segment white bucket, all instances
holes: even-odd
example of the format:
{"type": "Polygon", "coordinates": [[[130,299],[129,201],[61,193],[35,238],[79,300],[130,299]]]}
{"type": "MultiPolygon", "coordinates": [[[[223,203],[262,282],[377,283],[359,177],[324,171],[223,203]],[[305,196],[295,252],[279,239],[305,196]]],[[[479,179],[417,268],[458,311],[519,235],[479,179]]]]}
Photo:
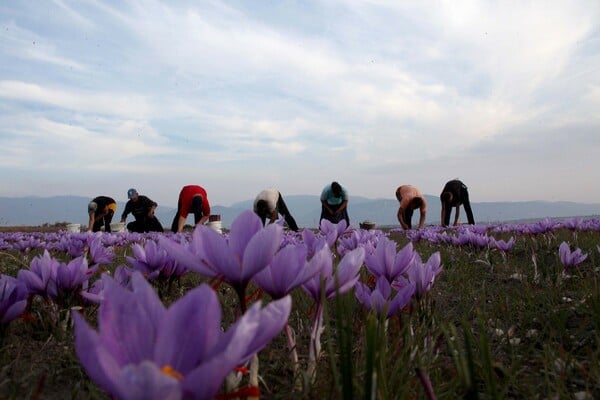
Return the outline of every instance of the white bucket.
{"type": "Polygon", "coordinates": [[[124,232],[125,230],[125,223],[121,223],[119,222],[117,223],[112,223],[110,224],[111,230],[111,232],[124,232]]]}
{"type": "Polygon", "coordinates": [[[208,227],[214,230],[219,233],[222,233],[222,225],[220,220],[218,221],[209,221],[207,224],[208,227]]]}
{"type": "Polygon", "coordinates": [[[76,223],[66,224],[66,230],[69,232],[77,233],[80,232],[80,227],[81,225],[76,223]]]}

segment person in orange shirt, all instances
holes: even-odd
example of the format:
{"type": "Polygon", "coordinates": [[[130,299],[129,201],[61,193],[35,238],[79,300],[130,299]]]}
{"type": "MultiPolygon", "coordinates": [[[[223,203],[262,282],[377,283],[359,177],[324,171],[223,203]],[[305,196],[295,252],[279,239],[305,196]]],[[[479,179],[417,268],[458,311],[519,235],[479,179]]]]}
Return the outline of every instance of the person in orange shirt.
{"type": "Polygon", "coordinates": [[[190,212],[194,213],[194,222],[196,227],[199,225],[203,224],[209,219],[210,213],[210,204],[205,189],[197,185],[187,185],[182,188],[179,195],[177,212],[172,223],[171,228],[172,232],[182,232],[187,217],[190,212]]]}
{"type": "Polygon", "coordinates": [[[97,232],[100,231],[102,226],[104,226],[106,232],[111,232],[111,228],[110,226],[112,219],[117,207],[116,201],[113,198],[105,196],[98,196],[88,203],[88,209],[89,221],[87,231],[97,232]]]}
{"type": "Polygon", "coordinates": [[[399,208],[397,216],[399,222],[404,229],[411,229],[412,225],[411,220],[415,209],[420,209],[419,229],[423,227],[426,219],[427,203],[425,198],[418,188],[411,185],[402,185],[396,189],[396,197],[399,202],[399,208]]]}

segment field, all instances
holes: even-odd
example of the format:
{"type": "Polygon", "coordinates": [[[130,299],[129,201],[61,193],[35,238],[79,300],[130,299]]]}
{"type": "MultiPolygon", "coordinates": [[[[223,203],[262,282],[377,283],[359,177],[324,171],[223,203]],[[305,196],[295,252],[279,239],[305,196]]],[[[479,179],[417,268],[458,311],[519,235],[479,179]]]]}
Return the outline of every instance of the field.
{"type": "MultiPolygon", "coordinates": [[[[430,226],[417,231],[342,229],[333,225],[302,235],[270,228],[248,233],[243,226],[254,226],[250,216],[244,214],[220,242],[208,228],[201,234],[103,234],[55,232],[0,232],[0,273],[29,282],[20,271],[33,270],[51,263],[44,253],[63,268],[85,259],[83,282],[70,286],[59,279],[56,289],[29,290],[25,309],[17,318],[0,324],[0,399],[106,399],[111,398],[88,373],[83,347],[76,351],[72,310],[76,310],[93,328],[104,323],[96,298],[100,275],[107,272],[122,286],[131,285],[133,271],[140,271],[165,305],[174,309],[178,300],[191,295],[200,284],[208,284],[217,295],[222,312],[221,329],[226,330],[254,311],[253,303],[273,304],[280,296],[258,288],[261,282],[258,273],[243,279],[230,278],[226,269],[209,277],[205,267],[219,268],[213,257],[226,257],[225,237],[236,243],[245,229],[247,250],[254,246],[254,258],[243,258],[242,270],[269,251],[269,240],[278,240],[269,259],[272,267],[316,271],[302,286],[291,290],[291,309],[283,329],[279,326],[255,357],[243,357],[225,385],[218,382],[218,399],[239,398],[259,391],[263,399],[457,399],[589,399],[600,398],[600,219],[545,220],[528,224],[465,225],[452,228],[430,226]],[[391,258],[382,251],[392,241],[395,247],[391,258]],[[185,264],[192,253],[196,256],[196,267],[185,264]],[[326,273],[327,260],[331,260],[334,272],[326,273]],[[82,289],[92,296],[81,296],[82,289]]],[[[171,373],[158,364],[169,384],[182,384],[188,374],[171,373]]],[[[261,318],[262,330],[254,334],[266,336],[270,322],[261,318]]],[[[132,347],[142,337],[126,337],[132,347]]],[[[195,398],[191,392],[183,390],[184,398],[195,398]]],[[[186,343],[190,351],[199,343],[186,343]]]]}

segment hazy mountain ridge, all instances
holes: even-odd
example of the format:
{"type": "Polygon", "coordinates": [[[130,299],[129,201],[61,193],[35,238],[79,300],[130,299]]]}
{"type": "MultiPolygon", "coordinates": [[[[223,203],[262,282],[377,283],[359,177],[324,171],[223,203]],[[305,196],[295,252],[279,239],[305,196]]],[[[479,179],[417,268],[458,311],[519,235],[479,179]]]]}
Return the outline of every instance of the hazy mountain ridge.
{"type": "MultiPolygon", "coordinates": [[[[0,226],[39,226],[45,223],[66,222],[87,224],[87,205],[90,199],[82,196],[58,196],[45,198],[44,197],[0,197],[0,226]]],[[[476,223],[537,219],[548,217],[555,218],[600,215],[600,204],[591,204],[571,202],[525,201],[521,202],[473,202],[472,206],[476,223]]],[[[359,222],[368,220],[374,222],[379,226],[390,226],[398,225],[397,218],[398,202],[394,199],[372,199],[357,196],[351,197],[348,207],[351,224],[357,226],[359,222]]],[[[283,197],[287,205],[300,227],[317,228],[321,210],[319,197],[314,195],[294,195],[283,197]]],[[[211,209],[212,214],[220,214],[223,227],[229,227],[236,216],[244,210],[251,209],[253,200],[247,200],[227,206],[213,205],[211,209]]],[[[428,207],[426,224],[439,224],[441,210],[438,196],[426,195],[428,207]]],[[[169,228],[176,211],[174,207],[167,207],[159,205],[155,213],[165,228],[169,228]]],[[[117,201],[117,214],[112,221],[119,222],[125,203],[117,201]]],[[[461,221],[466,222],[465,211],[461,208],[461,221]]],[[[418,210],[413,218],[413,224],[418,221],[418,210]]],[[[133,221],[133,217],[129,214],[127,222],[133,221]]],[[[188,217],[188,223],[192,223],[192,217],[188,217]]]]}

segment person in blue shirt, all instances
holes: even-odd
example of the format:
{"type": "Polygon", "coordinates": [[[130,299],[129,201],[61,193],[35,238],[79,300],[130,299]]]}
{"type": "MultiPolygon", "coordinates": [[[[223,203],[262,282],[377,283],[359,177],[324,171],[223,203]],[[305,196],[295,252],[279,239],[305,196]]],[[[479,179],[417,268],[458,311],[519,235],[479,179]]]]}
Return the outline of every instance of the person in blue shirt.
{"type": "Polygon", "coordinates": [[[333,223],[338,223],[342,220],[345,220],[348,227],[350,225],[349,220],[348,212],[347,212],[348,198],[347,192],[339,183],[334,181],[326,186],[323,190],[320,197],[322,208],[320,220],[326,219],[333,223]]]}

